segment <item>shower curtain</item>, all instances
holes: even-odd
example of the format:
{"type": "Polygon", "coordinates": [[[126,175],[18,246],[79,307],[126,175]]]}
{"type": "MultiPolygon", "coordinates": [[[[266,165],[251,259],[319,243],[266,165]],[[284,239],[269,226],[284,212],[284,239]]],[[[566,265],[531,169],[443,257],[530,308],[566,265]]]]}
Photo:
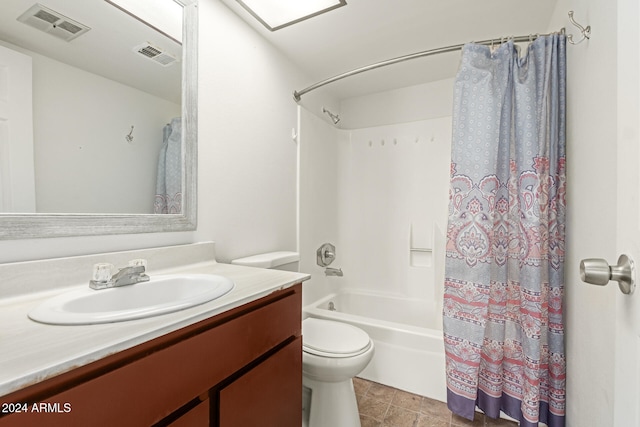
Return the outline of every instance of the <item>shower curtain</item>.
{"type": "Polygon", "coordinates": [[[156,192],[154,204],[154,214],[180,214],[182,210],[181,208],[182,198],[182,156],[181,117],[171,119],[171,123],[166,125],[163,129],[163,144],[161,148],[158,161],[156,187],[156,192]]]}
{"type": "Polygon", "coordinates": [[[564,426],[565,402],[565,363],[562,309],[564,271],[565,171],[565,36],[556,34],[540,37],[530,44],[525,55],[519,58],[519,49],[510,41],[493,50],[486,46],[470,44],[464,47],[459,71],[455,83],[450,198],[445,268],[444,325],[448,406],[456,414],[473,420],[476,405],[491,417],[498,418],[500,410],[520,421],[520,426],[537,426],[540,421],[552,427],[564,426]]]}

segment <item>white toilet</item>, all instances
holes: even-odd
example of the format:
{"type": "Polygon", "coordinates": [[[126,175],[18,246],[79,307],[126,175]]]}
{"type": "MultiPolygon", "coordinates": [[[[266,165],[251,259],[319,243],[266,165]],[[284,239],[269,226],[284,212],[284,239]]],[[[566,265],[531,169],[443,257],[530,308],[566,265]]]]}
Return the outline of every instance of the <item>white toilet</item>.
{"type": "Polygon", "coordinates": [[[298,271],[299,256],[298,252],[282,251],[265,253],[237,259],[231,261],[231,264],[253,267],[291,271],[298,271]]]}
{"type": "MultiPolygon", "coordinates": [[[[303,397],[304,411],[303,427],[360,427],[359,414],[352,379],[368,365],[374,354],[374,345],[367,333],[357,327],[344,323],[314,318],[308,318],[302,321],[303,349],[302,361],[303,367],[303,397]]],[[[300,255],[295,252],[272,252],[234,260],[232,264],[254,267],[296,271],[300,255]]]]}
{"type": "Polygon", "coordinates": [[[368,365],[374,354],[374,345],[367,333],[356,327],[345,323],[308,317],[302,323],[303,345],[303,386],[310,390],[311,396],[307,404],[308,427],[361,427],[352,379],[368,365]]]}

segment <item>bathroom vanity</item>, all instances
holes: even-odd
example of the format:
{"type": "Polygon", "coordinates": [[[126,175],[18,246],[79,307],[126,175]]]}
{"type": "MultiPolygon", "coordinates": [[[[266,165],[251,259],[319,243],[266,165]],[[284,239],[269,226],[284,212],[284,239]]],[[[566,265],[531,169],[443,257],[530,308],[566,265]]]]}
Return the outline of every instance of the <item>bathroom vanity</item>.
{"type": "Polygon", "coordinates": [[[145,319],[101,325],[67,326],[43,325],[26,319],[10,317],[35,305],[37,299],[19,298],[13,303],[0,307],[0,319],[13,333],[2,336],[0,347],[0,393],[0,426],[115,426],[120,425],[153,426],[300,426],[302,414],[301,387],[302,381],[301,282],[309,277],[298,273],[250,268],[210,262],[182,267],[183,271],[224,275],[234,280],[237,288],[220,299],[182,311],[145,319]],[[7,344],[13,339],[14,345],[25,346],[23,353],[7,344]]]}

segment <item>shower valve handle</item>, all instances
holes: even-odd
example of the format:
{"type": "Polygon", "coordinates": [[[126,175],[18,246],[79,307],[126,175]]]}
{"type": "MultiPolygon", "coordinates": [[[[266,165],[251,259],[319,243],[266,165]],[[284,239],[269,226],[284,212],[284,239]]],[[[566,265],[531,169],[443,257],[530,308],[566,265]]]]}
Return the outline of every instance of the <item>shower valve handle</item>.
{"type": "Polygon", "coordinates": [[[318,266],[325,267],[329,265],[334,261],[335,257],[335,246],[329,243],[324,243],[317,251],[317,262],[318,266]]]}

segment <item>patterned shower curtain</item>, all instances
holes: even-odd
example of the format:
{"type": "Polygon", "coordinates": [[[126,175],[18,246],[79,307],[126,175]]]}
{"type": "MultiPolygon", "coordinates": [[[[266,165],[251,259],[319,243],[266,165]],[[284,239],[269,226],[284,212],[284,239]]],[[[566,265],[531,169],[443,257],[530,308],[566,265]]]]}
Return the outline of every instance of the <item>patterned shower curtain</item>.
{"type": "Polygon", "coordinates": [[[171,119],[171,123],[166,125],[163,129],[163,144],[160,151],[157,170],[156,191],[154,205],[154,214],[179,214],[183,211],[181,207],[182,201],[182,150],[181,117],[171,119]]]}
{"type": "Polygon", "coordinates": [[[455,84],[450,199],[445,268],[444,327],[448,407],[456,414],[473,420],[476,405],[491,417],[498,418],[500,410],[520,421],[520,426],[537,426],[540,421],[552,427],[564,426],[565,404],[565,372],[564,331],[562,314],[564,267],[565,175],[565,36],[557,34],[536,38],[522,58],[511,41],[493,50],[486,46],[470,44],[465,46],[455,84]]]}

